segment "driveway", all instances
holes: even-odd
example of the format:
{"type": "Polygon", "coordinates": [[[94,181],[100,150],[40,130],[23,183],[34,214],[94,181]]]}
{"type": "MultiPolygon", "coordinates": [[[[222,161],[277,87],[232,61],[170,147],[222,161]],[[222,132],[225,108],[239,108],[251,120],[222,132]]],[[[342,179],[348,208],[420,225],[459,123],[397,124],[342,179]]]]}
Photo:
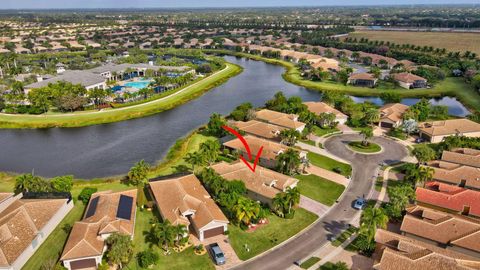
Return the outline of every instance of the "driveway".
{"type": "Polygon", "coordinates": [[[344,176],[340,174],[321,168],[314,165],[310,165],[306,170],[308,172],[326,179],[344,186],[348,186],[349,180],[344,176]]]}
{"type": "Polygon", "coordinates": [[[329,208],[329,207],[321,203],[302,195],[301,194],[299,206],[304,209],[311,212],[316,214],[320,218],[326,213],[329,208]]]}
{"type": "MultiPolygon", "coordinates": [[[[215,265],[215,268],[218,270],[228,269],[232,267],[241,263],[241,261],[236,254],[233,248],[230,244],[226,235],[219,235],[205,239],[201,243],[195,236],[191,235],[191,239],[195,245],[202,244],[208,249],[208,246],[213,243],[218,243],[226,258],[226,263],[223,265],[215,265]]],[[[210,259],[213,261],[210,254],[208,254],[210,259]]]]}
{"type": "Polygon", "coordinates": [[[352,208],[352,204],[358,197],[367,196],[373,190],[373,186],[377,175],[380,163],[395,163],[405,158],[408,154],[407,149],[401,144],[386,138],[378,137],[371,139],[376,143],[389,150],[375,155],[364,155],[350,151],[346,148],[346,144],[350,141],[355,140],[361,140],[362,136],[355,134],[349,134],[347,135],[333,136],[325,141],[324,146],[330,153],[348,161],[352,164],[353,172],[352,179],[350,184],[340,199],[339,203],[335,204],[332,209],[315,223],[312,227],[293,239],[276,248],[262,255],[235,267],[234,269],[286,269],[290,267],[294,261],[300,260],[308,256],[328,242],[333,237],[337,235],[346,228],[349,223],[359,216],[359,212],[352,208]]]}

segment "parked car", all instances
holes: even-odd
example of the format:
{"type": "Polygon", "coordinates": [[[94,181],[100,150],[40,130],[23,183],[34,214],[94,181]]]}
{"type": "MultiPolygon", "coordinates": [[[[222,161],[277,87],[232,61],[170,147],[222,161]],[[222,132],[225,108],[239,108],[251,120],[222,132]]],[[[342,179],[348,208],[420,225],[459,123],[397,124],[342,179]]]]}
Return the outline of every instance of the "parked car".
{"type": "Polygon", "coordinates": [[[215,243],[211,244],[209,249],[212,257],[216,265],[222,265],[226,263],[226,259],[224,254],[222,250],[220,248],[218,244],[219,243],[215,243]]]}
{"type": "Polygon", "coordinates": [[[425,141],[423,138],[416,138],[415,142],[417,143],[421,143],[425,141]]]}
{"type": "Polygon", "coordinates": [[[354,203],[353,208],[360,210],[362,210],[366,205],[366,200],[363,198],[358,198],[354,203]]]}

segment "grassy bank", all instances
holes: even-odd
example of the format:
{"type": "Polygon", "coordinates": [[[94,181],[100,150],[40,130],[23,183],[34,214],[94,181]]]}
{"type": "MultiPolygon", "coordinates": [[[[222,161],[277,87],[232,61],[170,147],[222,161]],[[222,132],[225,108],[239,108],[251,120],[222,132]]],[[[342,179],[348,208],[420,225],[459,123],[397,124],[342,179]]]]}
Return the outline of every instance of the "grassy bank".
{"type": "Polygon", "coordinates": [[[92,112],[93,111],[58,114],[34,115],[22,115],[0,114],[0,128],[39,128],[62,127],[77,127],[93,125],[120,121],[147,116],[170,109],[194,99],[209,90],[225,82],[230,78],[238,74],[242,71],[242,67],[230,63],[226,63],[226,67],[212,75],[178,90],[178,91],[166,97],[127,107],[112,109],[108,109],[92,112]]]}
{"type": "Polygon", "coordinates": [[[331,181],[316,175],[312,174],[308,175],[298,175],[294,177],[299,180],[298,187],[301,194],[321,203],[329,206],[333,205],[343,192],[345,188],[344,186],[331,181]]]}
{"type": "Polygon", "coordinates": [[[284,79],[289,82],[309,89],[322,91],[329,90],[341,92],[349,95],[360,96],[379,96],[383,93],[398,93],[402,98],[417,97],[437,97],[450,96],[456,98],[472,111],[479,111],[480,105],[480,95],[475,90],[472,85],[467,84],[460,78],[447,77],[446,79],[437,83],[432,89],[389,89],[356,87],[333,82],[317,82],[303,79],[300,74],[300,71],[296,68],[294,63],[289,62],[277,59],[272,59],[261,56],[222,50],[216,52],[248,58],[285,67],[286,71],[283,75],[284,79]]]}

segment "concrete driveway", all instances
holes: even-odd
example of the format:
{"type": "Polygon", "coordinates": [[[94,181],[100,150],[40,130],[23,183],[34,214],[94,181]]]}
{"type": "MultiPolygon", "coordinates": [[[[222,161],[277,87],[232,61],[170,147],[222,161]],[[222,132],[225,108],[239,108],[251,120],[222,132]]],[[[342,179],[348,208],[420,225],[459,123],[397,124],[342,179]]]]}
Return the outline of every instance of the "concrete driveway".
{"type": "MultiPolygon", "coordinates": [[[[219,235],[209,238],[203,240],[205,241],[201,242],[193,235],[189,238],[193,241],[194,245],[203,244],[206,249],[208,249],[210,244],[217,243],[224,254],[226,258],[226,263],[223,265],[215,265],[215,268],[218,270],[228,269],[232,267],[241,263],[241,261],[236,254],[233,248],[230,244],[227,235],[219,235]]],[[[209,252],[208,257],[213,261],[209,252]]]]}
{"type": "Polygon", "coordinates": [[[348,224],[358,218],[360,212],[352,208],[352,204],[358,197],[367,196],[373,190],[374,180],[378,174],[379,164],[384,163],[395,163],[405,158],[409,154],[405,146],[389,139],[380,137],[376,137],[372,139],[375,143],[379,144],[387,150],[377,155],[364,155],[352,152],[346,148],[346,144],[350,141],[355,140],[361,140],[362,136],[355,134],[349,134],[347,135],[333,136],[325,141],[324,146],[330,153],[348,161],[352,164],[353,172],[352,179],[349,185],[337,204],[311,227],[300,235],[278,247],[258,257],[252,259],[234,268],[235,269],[286,269],[290,267],[294,261],[300,260],[308,256],[328,242],[333,237],[337,235],[346,228],[348,224]]]}

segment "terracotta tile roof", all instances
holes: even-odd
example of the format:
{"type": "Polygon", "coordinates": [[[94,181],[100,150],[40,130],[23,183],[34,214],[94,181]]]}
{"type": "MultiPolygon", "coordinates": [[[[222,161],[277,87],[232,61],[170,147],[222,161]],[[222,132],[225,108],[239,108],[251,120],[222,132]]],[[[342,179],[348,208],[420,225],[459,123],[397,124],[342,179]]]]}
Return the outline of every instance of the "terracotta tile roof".
{"type": "Polygon", "coordinates": [[[408,110],[409,106],[399,103],[389,103],[391,104],[386,104],[379,109],[380,111],[381,119],[388,119],[394,122],[397,122],[403,119],[403,114],[408,110]]]}
{"type": "Polygon", "coordinates": [[[305,124],[301,122],[297,121],[298,116],[291,114],[287,114],[270,110],[266,109],[264,109],[257,112],[256,113],[256,118],[260,120],[291,129],[296,129],[305,126],[305,124]]]}
{"type": "Polygon", "coordinates": [[[443,151],[442,156],[442,160],[449,162],[454,163],[480,168],[480,150],[471,149],[467,148],[455,148],[457,149],[453,149],[450,151],[443,151]]]}
{"type": "Polygon", "coordinates": [[[452,214],[450,214],[421,206],[414,206],[407,209],[407,214],[404,218],[400,230],[412,234],[443,244],[462,247],[476,252],[480,252],[480,225],[479,221],[452,214]]]}
{"type": "Polygon", "coordinates": [[[431,136],[446,135],[452,135],[475,132],[480,132],[480,124],[472,121],[468,119],[453,119],[449,120],[437,121],[429,122],[425,122],[419,123],[419,130],[431,136]]]}
{"type": "Polygon", "coordinates": [[[32,242],[39,232],[50,220],[58,211],[61,207],[67,203],[67,199],[17,199],[8,206],[5,210],[0,213],[0,266],[10,266],[32,242]]]}
{"type": "Polygon", "coordinates": [[[225,162],[220,162],[210,167],[227,180],[240,180],[245,183],[246,188],[251,191],[267,198],[274,198],[277,193],[285,191],[289,187],[295,187],[299,183],[297,179],[290,177],[257,165],[255,172],[253,172],[248,168],[247,168],[243,162],[238,161],[230,164],[225,162]]]}
{"type": "Polygon", "coordinates": [[[185,216],[190,212],[196,213],[191,218],[192,224],[195,228],[200,229],[206,225],[214,221],[228,223],[228,220],[223,213],[210,196],[195,175],[191,174],[184,176],[170,179],[154,181],[149,183],[152,192],[160,212],[164,218],[168,220],[174,225],[182,224],[186,225],[190,225],[189,219],[185,216]]]}
{"type": "Polygon", "coordinates": [[[61,260],[75,259],[103,254],[104,241],[100,235],[117,232],[133,236],[135,220],[137,189],[130,190],[117,192],[108,191],[98,192],[93,194],[86,209],[85,216],[83,220],[75,223],[62,253],[61,260]],[[122,195],[133,198],[131,216],[130,220],[121,219],[116,217],[120,199],[122,195]],[[92,202],[94,198],[98,198],[96,209],[92,215],[87,217],[89,210],[93,203],[92,202]]]}
{"type": "MultiPolygon", "coordinates": [[[[244,138],[248,144],[250,148],[252,156],[254,156],[258,153],[259,149],[263,146],[261,157],[266,159],[275,160],[278,154],[285,152],[288,148],[287,146],[271,141],[263,139],[249,135],[245,135],[244,138]]],[[[242,142],[237,138],[226,142],[222,144],[225,146],[246,153],[246,150],[242,142]]]]}
{"type": "Polygon", "coordinates": [[[401,73],[397,73],[393,75],[393,77],[395,80],[407,83],[413,83],[416,81],[427,81],[425,78],[418,76],[417,75],[405,72],[401,73]]]}
{"type": "Polygon", "coordinates": [[[469,214],[471,215],[480,217],[480,192],[437,182],[430,182],[425,185],[425,188],[419,187],[416,190],[416,200],[419,202],[452,210],[459,212],[463,211],[466,205],[470,208],[469,214]]]}
{"type": "Polygon", "coordinates": [[[15,194],[13,193],[0,193],[0,203],[1,203],[5,200],[13,196],[15,194]]]}
{"type": "Polygon", "coordinates": [[[244,122],[238,121],[234,123],[234,126],[248,134],[254,135],[260,137],[268,139],[278,139],[279,135],[282,130],[286,130],[287,128],[255,120],[251,120],[247,122],[244,122]]]}
{"type": "Polygon", "coordinates": [[[453,270],[480,269],[480,262],[478,258],[471,257],[463,254],[445,249],[419,241],[391,232],[378,228],[375,237],[375,241],[379,244],[383,245],[383,250],[379,264],[374,265],[374,269],[381,270],[413,269],[432,270],[444,269],[449,270],[453,270]]]}
{"type": "Polygon", "coordinates": [[[464,179],[465,183],[465,186],[471,188],[480,189],[480,168],[478,168],[442,161],[433,161],[428,163],[429,167],[433,168],[434,172],[433,179],[438,181],[447,182],[452,184],[457,185],[461,184],[464,179]]]}
{"type": "Polygon", "coordinates": [[[373,81],[378,79],[376,78],[375,78],[373,74],[369,73],[356,73],[351,75],[350,75],[348,79],[351,80],[371,80],[373,81]]]}
{"type": "Polygon", "coordinates": [[[346,119],[349,117],[348,116],[336,109],[323,102],[304,102],[303,104],[307,106],[309,111],[316,114],[316,115],[320,115],[322,113],[330,113],[334,114],[338,118],[346,119]]]}

